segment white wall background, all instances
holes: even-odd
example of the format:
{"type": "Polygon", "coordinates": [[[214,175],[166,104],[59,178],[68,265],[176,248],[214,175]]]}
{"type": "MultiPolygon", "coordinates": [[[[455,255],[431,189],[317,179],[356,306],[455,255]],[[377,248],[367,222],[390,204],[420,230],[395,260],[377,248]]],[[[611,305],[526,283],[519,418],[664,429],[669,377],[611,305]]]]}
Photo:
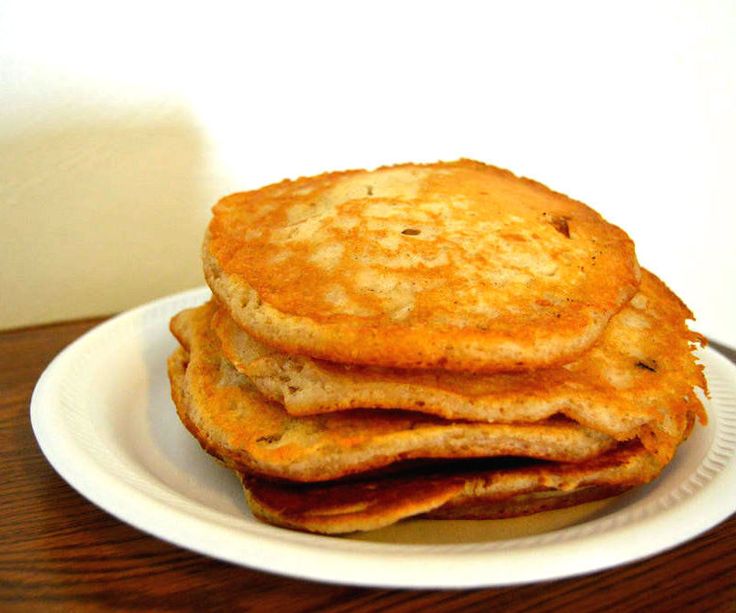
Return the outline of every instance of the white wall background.
{"type": "Polygon", "coordinates": [[[696,311],[699,331],[736,346],[736,3],[728,1],[620,2],[323,2],[59,2],[4,0],[0,12],[0,328],[116,311],[200,282],[198,245],[212,204],[218,196],[284,178],[349,167],[371,167],[387,163],[473,157],[530,176],[586,202],[629,232],[636,242],[641,263],[661,276],[696,311]]]}

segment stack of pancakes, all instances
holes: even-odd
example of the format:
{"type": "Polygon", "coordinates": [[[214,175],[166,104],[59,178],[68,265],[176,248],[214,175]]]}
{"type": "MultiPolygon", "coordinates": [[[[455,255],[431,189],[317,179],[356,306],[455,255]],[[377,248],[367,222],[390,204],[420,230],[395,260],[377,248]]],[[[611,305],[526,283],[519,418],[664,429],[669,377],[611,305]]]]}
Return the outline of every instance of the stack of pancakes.
{"type": "Polygon", "coordinates": [[[704,340],[685,326],[691,312],[656,276],[638,267],[632,240],[586,205],[501,169],[466,160],[428,165],[407,164],[374,170],[333,173],[274,184],[255,191],[230,195],[216,204],[203,247],[204,273],[214,295],[210,303],[176,314],[170,327],[182,346],[169,358],[169,375],[178,415],[203,448],[240,475],[253,514],[270,523],[306,531],[339,533],[378,528],[411,516],[442,518],[501,518],[522,515],[608,497],[656,478],[698,420],[707,419],[694,389],[707,387],[691,348],[704,340]]]}

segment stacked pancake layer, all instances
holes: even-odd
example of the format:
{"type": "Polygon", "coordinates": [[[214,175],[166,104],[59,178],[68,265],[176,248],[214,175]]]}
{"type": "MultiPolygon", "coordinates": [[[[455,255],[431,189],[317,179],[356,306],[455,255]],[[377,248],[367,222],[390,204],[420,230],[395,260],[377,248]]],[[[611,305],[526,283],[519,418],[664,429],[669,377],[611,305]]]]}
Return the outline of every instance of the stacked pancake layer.
{"type": "Polygon", "coordinates": [[[268,522],[300,530],[335,533],[374,529],[414,515],[442,518],[495,518],[522,515],[611,496],[656,478],[698,419],[706,418],[694,388],[707,389],[701,367],[694,362],[692,345],[703,340],[685,326],[692,313],[651,273],[639,269],[629,237],[585,205],[503,170],[464,160],[460,162],[387,167],[374,171],[352,171],[290,181],[222,199],[216,206],[203,248],[204,271],[214,295],[212,302],[176,315],[170,327],[182,346],[168,359],[172,393],[181,420],[207,451],[240,474],[253,514],[268,522]]]}

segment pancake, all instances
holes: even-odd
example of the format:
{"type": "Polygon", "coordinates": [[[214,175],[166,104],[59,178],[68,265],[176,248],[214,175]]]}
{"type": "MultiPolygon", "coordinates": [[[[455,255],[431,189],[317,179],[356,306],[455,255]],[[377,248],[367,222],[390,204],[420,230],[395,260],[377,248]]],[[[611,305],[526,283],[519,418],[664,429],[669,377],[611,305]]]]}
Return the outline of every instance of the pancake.
{"type": "Polygon", "coordinates": [[[654,479],[662,469],[660,463],[639,444],[621,446],[589,462],[581,464],[535,463],[515,468],[464,469],[455,467],[445,470],[384,476],[357,481],[340,481],[321,484],[294,484],[264,480],[240,473],[248,503],[255,516],[269,523],[293,529],[330,534],[346,533],[381,528],[406,518],[420,516],[438,519],[493,519],[514,517],[571,506],[616,495],[654,479]]]}
{"type": "Polygon", "coordinates": [[[357,408],[405,409],[423,412],[445,418],[499,423],[536,422],[560,413],[581,424],[622,441],[638,437],[666,463],[672,455],[690,414],[696,414],[705,422],[703,407],[692,389],[706,387],[702,369],[693,356],[691,344],[702,339],[687,329],[686,320],[693,317],[689,310],[655,275],[643,270],[639,293],[611,320],[598,343],[576,361],[565,366],[523,373],[495,374],[469,374],[435,370],[425,371],[337,364],[302,356],[288,355],[256,341],[229,317],[224,309],[219,309],[211,322],[228,360],[251,380],[264,396],[283,405],[291,415],[301,416],[357,408]]]}
{"type": "Polygon", "coordinates": [[[475,372],[517,371],[563,364],[577,358],[600,337],[608,321],[637,291],[640,274],[631,239],[587,206],[532,181],[494,167],[467,160],[425,165],[406,164],[369,171],[350,171],[281,182],[255,191],[230,195],[216,203],[203,247],[204,274],[212,290],[236,322],[257,339],[283,352],[341,363],[475,372]]]}
{"type": "Polygon", "coordinates": [[[170,327],[183,346],[169,358],[169,373],[173,397],[180,419],[206,450],[232,468],[252,473],[299,481],[322,481],[387,466],[397,461],[415,458],[447,458],[501,456],[521,456],[557,461],[580,462],[598,455],[615,445],[614,439],[565,419],[553,418],[534,424],[494,424],[444,420],[417,412],[360,410],[297,418],[289,415],[281,406],[266,400],[243,374],[238,373],[222,355],[216,338],[209,325],[215,307],[210,303],[198,308],[186,310],[174,317],[170,327]]]}

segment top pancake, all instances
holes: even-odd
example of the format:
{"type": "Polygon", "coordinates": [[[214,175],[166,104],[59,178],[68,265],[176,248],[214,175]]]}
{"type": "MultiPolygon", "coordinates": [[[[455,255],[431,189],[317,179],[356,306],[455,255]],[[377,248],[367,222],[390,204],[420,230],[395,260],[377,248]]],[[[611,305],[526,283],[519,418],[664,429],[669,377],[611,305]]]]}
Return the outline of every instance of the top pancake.
{"type": "Polygon", "coordinates": [[[466,160],[457,162],[387,167],[372,171],[350,171],[288,181],[224,198],[215,206],[203,250],[205,276],[214,292],[240,326],[260,340],[282,351],[345,363],[485,372],[522,370],[565,363],[580,355],[598,339],[610,318],[635,294],[640,279],[632,240],[586,205],[501,169],[466,160]]]}

